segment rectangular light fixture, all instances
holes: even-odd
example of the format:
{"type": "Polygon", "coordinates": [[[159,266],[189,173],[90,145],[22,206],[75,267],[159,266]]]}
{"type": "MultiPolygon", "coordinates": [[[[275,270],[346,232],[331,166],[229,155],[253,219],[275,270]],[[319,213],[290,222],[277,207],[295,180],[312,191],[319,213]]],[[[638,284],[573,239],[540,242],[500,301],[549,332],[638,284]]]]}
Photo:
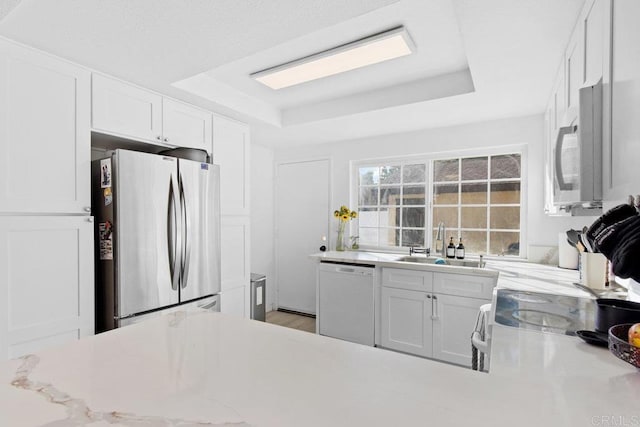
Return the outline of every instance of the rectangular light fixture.
{"type": "Polygon", "coordinates": [[[265,85],[275,90],[334,75],[366,66],[405,56],[413,53],[415,47],[408,33],[404,27],[399,27],[394,29],[368,37],[290,62],[258,72],[251,74],[252,78],[265,85]]]}

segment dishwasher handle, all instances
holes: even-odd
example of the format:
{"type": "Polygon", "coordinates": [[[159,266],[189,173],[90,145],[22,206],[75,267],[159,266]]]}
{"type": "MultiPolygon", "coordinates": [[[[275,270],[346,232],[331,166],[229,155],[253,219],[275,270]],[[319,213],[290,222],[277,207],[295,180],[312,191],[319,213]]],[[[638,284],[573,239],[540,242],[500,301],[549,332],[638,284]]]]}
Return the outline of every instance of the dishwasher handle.
{"type": "Polygon", "coordinates": [[[348,274],[362,276],[373,276],[374,267],[363,267],[357,266],[336,264],[322,263],[319,268],[323,271],[333,272],[343,274],[348,274]]]}

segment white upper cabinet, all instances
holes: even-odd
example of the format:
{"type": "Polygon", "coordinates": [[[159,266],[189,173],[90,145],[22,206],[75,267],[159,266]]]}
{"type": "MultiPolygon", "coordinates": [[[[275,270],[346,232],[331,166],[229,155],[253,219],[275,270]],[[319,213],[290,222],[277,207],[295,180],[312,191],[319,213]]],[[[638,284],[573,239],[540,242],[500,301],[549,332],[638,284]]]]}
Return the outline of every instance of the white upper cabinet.
{"type": "Polygon", "coordinates": [[[605,46],[609,40],[608,33],[609,23],[605,20],[609,17],[606,11],[606,1],[600,0],[587,2],[582,22],[584,29],[584,80],[586,84],[594,84],[606,74],[605,69],[605,64],[609,65],[605,58],[607,52],[605,46]]]}
{"type": "Polygon", "coordinates": [[[610,97],[612,117],[610,123],[605,125],[605,130],[611,132],[610,145],[605,143],[605,200],[617,203],[626,201],[627,195],[640,194],[640,169],[637,164],[640,157],[640,49],[637,44],[640,39],[640,26],[637,21],[640,14],[640,0],[616,0],[613,6],[613,56],[610,97]]]}
{"type": "Polygon", "coordinates": [[[211,113],[171,99],[163,98],[163,142],[176,146],[196,148],[205,150],[211,154],[212,148],[212,115],[211,113]]]}
{"type": "Polygon", "coordinates": [[[92,91],[93,97],[92,128],[96,131],[130,139],[171,146],[203,149],[210,153],[212,149],[212,113],[168,98],[155,93],[117,80],[94,73],[92,91]]]}
{"type": "Polygon", "coordinates": [[[553,152],[559,128],[578,124],[579,102],[579,92],[580,88],[597,83],[601,78],[603,81],[604,97],[603,114],[604,129],[603,136],[605,150],[604,154],[605,182],[608,175],[610,153],[607,150],[609,137],[607,129],[610,118],[607,98],[610,91],[610,77],[611,53],[610,49],[612,28],[611,23],[611,0],[587,0],[579,16],[568,44],[554,85],[546,112],[545,153],[545,213],[553,215],[559,214],[558,208],[553,206],[554,158],[553,152]]]}
{"type": "Polygon", "coordinates": [[[221,215],[249,215],[249,128],[243,124],[214,114],[213,119],[213,163],[220,165],[221,179],[221,215]]]}
{"type": "Polygon", "coordinates": [[[158,94],[97,74],[93,74],[92,89],[92,126],[94,130],[111,134],[122,137],[150,142],[162,142],[162,97],[158,94]]]}
{"type": "Polygon", "coordinates": [[[0,213],[81,213],[90,208],[90,71],[37,51],[0,40],[0,213]]]}
{"type": "Polygon", "coordinates": [[[565,54],[565,91],[566,111],[562,126],[570,125],[574,123],[578,115],[579,106],[578,105],[578,96],[579,90],[584,84],[584,40],[583,25],[579,20],[573,33],[565,54]]]}

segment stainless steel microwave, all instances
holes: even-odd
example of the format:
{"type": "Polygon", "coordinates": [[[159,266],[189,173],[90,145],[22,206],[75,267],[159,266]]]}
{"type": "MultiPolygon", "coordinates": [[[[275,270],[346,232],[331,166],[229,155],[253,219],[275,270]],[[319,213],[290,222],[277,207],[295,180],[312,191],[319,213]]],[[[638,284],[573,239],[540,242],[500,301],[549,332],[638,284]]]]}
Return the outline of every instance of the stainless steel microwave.
{"type": "Polygon", "coordinates": [[[602,79],[597,84],[579,89],[579,109],[577,125],[566,126],[559,129],[554,149],[554,204],[563,208],[568,209],[574,206],[601,206],[603,189],[602,172],[602,110],[602,79]]]}

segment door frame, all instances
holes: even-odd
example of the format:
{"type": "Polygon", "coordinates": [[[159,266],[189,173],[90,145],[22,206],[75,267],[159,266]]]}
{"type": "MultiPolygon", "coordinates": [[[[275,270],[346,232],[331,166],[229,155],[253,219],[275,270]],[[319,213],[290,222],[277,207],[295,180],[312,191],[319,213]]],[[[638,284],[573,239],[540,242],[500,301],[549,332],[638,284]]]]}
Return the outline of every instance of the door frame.
{"type": "MultiPolygon", "coordinates": [[[[319,161],[328,161],[328,179],[327,183],[328,189],[328,198],[327,203],[330,208],[333,198],[332,178],[333,174],[333,159],[329,156],[319,156],[317,157],[295,158],[287,160],[279,161],[274,162],[274,215],[274,257],[275,255],[274,264],[275,288],[274,301],[274,310],[279,310],[279,278],[280,274],[279,269],[279,244],[280,237],[278,223],[280,209],[277,202],[279,197],[279,170],[280,166],[294,164],[318,162],[319,161]]],[[[326,245],[328,251],[330,248],[331,217],[327,211],[327,238],[326,245]]]]}

